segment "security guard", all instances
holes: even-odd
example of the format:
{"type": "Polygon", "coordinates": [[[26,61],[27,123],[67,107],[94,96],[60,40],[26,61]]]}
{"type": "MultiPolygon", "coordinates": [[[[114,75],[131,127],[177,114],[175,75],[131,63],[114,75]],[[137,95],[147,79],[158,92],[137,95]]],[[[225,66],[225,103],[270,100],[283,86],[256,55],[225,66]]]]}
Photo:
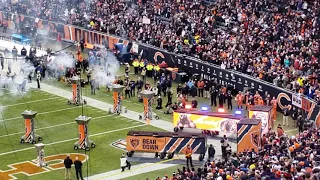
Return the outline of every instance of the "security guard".
{"type": "Polygon", "coordinates": [[[158,72],[160,71],[160,66],[158,64],[154,66],[154,70],[158,72]]]}
{"type": "Polygon", "coordinates": [[[140,67],[140,71],[143,71],[141,70],[145,67],[145,63],[143,59],[142,58],[139,64],[140,67]]]}
{"type": "Polygon", "coordinates": [[[152,77],[153,68],[153,64],[152,63],[148,63],[147,68],[146,66],[147,70],[147,75],[148,77],[152,77]]]}
{"type": "Polygon", "coordinates": [[[134,68],[134,72],[136,76],[138,74],[139,66],[139,60],[137,59],[135,59],[132,64],[134,68]]]}

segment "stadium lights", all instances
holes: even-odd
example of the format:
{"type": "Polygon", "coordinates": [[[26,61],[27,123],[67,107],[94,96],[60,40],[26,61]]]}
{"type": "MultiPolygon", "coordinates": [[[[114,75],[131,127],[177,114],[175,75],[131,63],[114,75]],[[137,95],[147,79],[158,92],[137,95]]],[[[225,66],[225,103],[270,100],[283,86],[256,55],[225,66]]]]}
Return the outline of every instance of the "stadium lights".
{"type": "Polygon", "coordinates": [[[218,112],[220,113],[224,113],[225,112],[224,108],[218,108],[218,112]]]}

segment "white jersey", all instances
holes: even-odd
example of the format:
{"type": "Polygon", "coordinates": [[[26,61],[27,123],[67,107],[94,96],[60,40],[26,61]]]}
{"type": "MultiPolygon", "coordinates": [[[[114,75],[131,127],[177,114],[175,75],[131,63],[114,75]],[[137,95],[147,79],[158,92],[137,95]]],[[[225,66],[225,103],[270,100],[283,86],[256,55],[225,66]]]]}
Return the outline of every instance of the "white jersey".
{"type": "Polygon", "coordinates": [[[120,160],[120,166],[123,167],[127,166],[127,162],[126,164],[127,160],[126,157],[121,157],[120,160]]]}

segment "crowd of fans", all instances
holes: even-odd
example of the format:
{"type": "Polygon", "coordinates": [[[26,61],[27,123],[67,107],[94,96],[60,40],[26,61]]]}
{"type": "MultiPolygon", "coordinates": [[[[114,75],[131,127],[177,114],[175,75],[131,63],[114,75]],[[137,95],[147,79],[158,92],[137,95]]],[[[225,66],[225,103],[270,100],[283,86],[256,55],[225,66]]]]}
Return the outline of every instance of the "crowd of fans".
{"type": "Polygon", "coordinates": [[[149,44],[177,53],[187,54],[218,65],[225,69],[233,69],[273,83],[278,86],[303,93],[309,97],[319,99],[318,84],[320,73],[318,64],[319,58],[319,43],[320,21],[319,0],[275,0],[271,1],[263,0],[248,1],[244,0],[237,1],[233,0],[206,1],[194,0],[152,0],[148,1],[102,0],[85,1],[81,0],[44,0],[38,1],[28,0],[21,2],[12,2],[2,5],[4,11],[11,12],[26,13],[31,16],[36,16],[45,19],[81,26],[88,29],[101,31],[149,44]]]}
{"type": "Polygon", "coordinates": [[[166,175],[162,178],[158,178],[157,180],[178,180],[182,179],[201,180],[205,179],[230,180],[259,180],[263,179],[268,180],[284,180],[288,179],[303,180],[318,180],[320,177],[320,155],[318,138],[320,134],[320,130],[315,129],[309,126],[304,126],[304,132],[292,137],[288,137],[283,133],[283,129],[279,126],[276,132],[271,131],[261,139],[262,148],[258,151],[250,150],[237,154],[233,154],[221,160],[208,160],[204,165],[204,167],[195,168],[191,167],[185,167],[179,169],[170,176],[166,175]]]}
{"type": "MultiPolygon", "coordinates": [[[[77,0],[26,0],[22,1],[0,2],[1,9],[7,12],[15,12],[38,17],[44,19],[77,25],[88,29],[101,31],[162,48],[171,52],[189,55],[218,65],[225,69],[233,69],[273,83],[277,86],[293,90],[304,94],[311,98],[320,100],[319,85],[320,76],[319,57],[320,21],[319,0],[220,0],[213,2],[194,0],[143,0],[139,1],[109,0],[77,0]]],[[[178,170],[170,178],[167,176],[161,179],[221,179],[225,180],[238,179],[264,179],[268,180],[279,179],[308,179],[320,180],[320,151],[318,139],[320,135],[320,131],[312,127],[305,127],[303,132],[294,137],[286,137],[279,125],[277,133],[271,131],[262,138],[261,142],[263,146],[259,152],[249,150],[240,154],[235,154],[222,160],[209,160],[204,167],[196,169],[186,167],[178,170]]],[[[135,87],[131,87],[132,83],[129,79],[121,83],[126,84],[126,95],[130,98],[135,87]]],[[[138,90],[142,88],[142,83],[137,81],[136,86],[138,90]]],[[[157,89],[159,96],[163,87],[157,89]]]]}

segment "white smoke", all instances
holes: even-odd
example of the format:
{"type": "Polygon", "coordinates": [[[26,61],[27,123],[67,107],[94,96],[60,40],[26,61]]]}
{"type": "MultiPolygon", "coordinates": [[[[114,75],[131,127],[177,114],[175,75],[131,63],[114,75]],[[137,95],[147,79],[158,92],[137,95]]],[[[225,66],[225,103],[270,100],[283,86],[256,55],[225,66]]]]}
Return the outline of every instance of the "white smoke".
{"type": "Polygon", "coordinates": [[[30,87],[28,85],[28,77],[29,75],[33,76],[34,70],[35,69],[33,65],[24,61],[22,61],[20,65],[20,72],[14,72],[10,74],[2,74],[0,77],[0,82],[1,92],[2,94],[6,93],[11,94],[11,96],[17,97],[22,95],[22,93],[25,93],[29,91],[30,89],[30,87]]]}
{"type": "Polygon", "coordinates": [[[4,105],[3,107],[1,103],[0,106],[0,122],[3,122],[1,123],[0,124],[3,124],[4,122],[4,118],[6,117],[3,117],[4,113],[4,112],[6,108],[4,105]]]}
{"type": "Polygon", "coordinates": [[[64,52],[65,51],[61,52],[57,53],[59,54],[54,55],[51,57],[53,62],[52,63],[57,65],[61,65],[65,67],[66,68],[71,68],[75,67],[75,60],[70,53],[64,52]]]}
{"type": "Polygon", "coordinates": [[[117,73],[120,67],[119,61],[117,59],[115,55],[111,52],[106,50],[107,49],[104,49],[100,50],[101,54],[102,54],[101,61],[102,66],[95,66],[93,69],[93,77],[100,87],[112,86],[113,83],[115,79],[117,73]]]}

